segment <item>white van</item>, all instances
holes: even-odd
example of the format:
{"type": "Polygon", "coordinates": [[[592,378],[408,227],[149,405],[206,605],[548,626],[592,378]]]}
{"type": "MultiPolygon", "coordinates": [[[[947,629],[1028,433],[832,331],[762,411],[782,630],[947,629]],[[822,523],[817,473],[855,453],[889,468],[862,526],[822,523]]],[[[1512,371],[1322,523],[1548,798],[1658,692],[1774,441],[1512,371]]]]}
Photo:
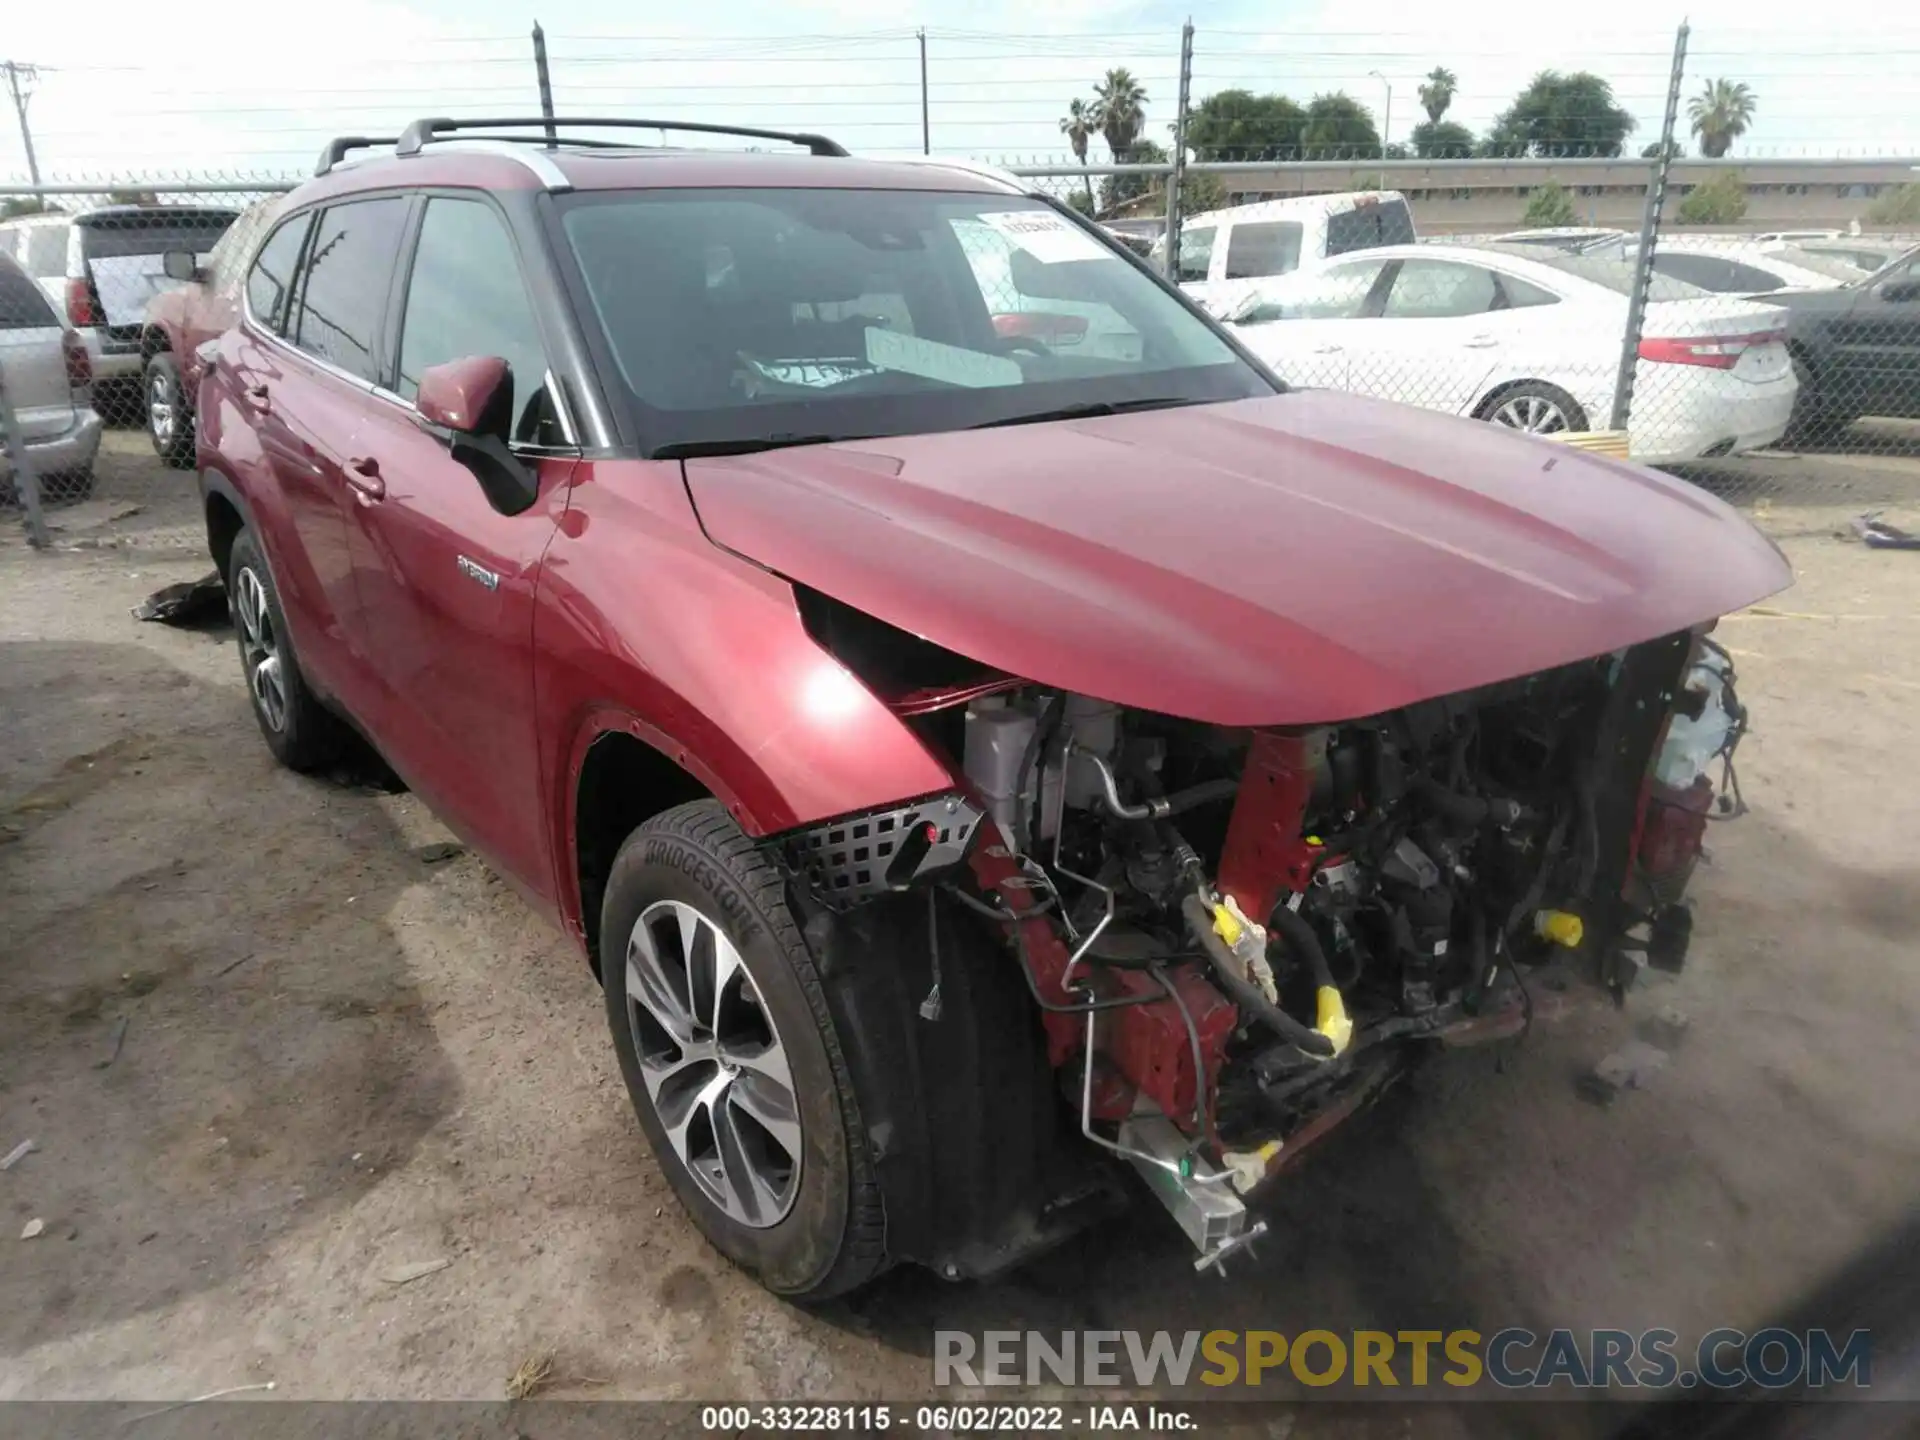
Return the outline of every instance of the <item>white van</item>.
{"type": "MultiPolygon", "coordinates": [[[[1218,317],[1230,313],[1260,279],[1283,274],[1347,252],[1385,245],[1412,243],[1416,239],[1414,223],[1404,195],[1391,191],[1364,191],[1305,196],[1266,201],[1201,214],[1184,221],[1180,235],[1177,280],[1194,299],[1218,317]]],[[[1156,244],[1156,258],[1164,256],[1164,240],[1156,244]]]]}

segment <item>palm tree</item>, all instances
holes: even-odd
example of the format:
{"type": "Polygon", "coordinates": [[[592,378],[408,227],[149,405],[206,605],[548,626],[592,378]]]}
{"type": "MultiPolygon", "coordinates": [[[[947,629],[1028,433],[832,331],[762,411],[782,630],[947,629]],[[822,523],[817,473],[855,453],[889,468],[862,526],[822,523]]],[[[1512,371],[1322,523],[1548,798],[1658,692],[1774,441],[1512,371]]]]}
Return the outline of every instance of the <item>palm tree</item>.
{"type": "Polygon", "coordinates": [[[1734,140],[1745,134],[1756,109],[1756,98],[1744,82],[1732,82],[1722,79],[1710,79],[1705,82],[1701,93],[1689,101],[1688,111],[1693,133],[1698,136],[1702,155],[1707,158],[1720,158],[1726,154],[1734,140]]]}
{"type": "Polygon", "coordinates": [[[1085,181],[1089,214],[1094,212],[1094,200],[1090,177],[1086,172],[1089,140],[1095,128],[1093,111],[1088,102],[1076,97],[1070,103],[1067,115],[1059,123],[1060,132],[1068,138],[1073,154],[1082,166],[1085,181]]]}
{"type": "Polygon", "coordinates": [[[1094,100],[1089,116],[1092,123],[1103,134],[1115,160],[1122,160],[1133,145],[1145,123],[1145,109],[1148,97],[1144,88],[1125,67],[1110,69],[1094,89],[1094,100]]]}
{"type": "Polygon", "coordinates": [[[1426,82],[1419,87],[1418,96],[1430,122],[1437,124],[1442,120],[1454,97],[1457,86],[1457,77],[1451,70],[1437,65],[1426,77],[1426,82]]]}

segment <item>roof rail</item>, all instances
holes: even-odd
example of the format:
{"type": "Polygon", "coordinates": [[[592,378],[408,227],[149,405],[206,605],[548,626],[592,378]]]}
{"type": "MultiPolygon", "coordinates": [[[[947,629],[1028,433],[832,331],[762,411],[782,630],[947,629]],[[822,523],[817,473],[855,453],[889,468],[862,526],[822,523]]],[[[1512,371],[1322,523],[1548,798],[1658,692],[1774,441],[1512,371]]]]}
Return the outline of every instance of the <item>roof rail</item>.
{"type": "Polygon", "coordinates": [[[350,151],[397,144],[396,137],[345,136],[332,139],[323,150],[314,170],[314,176],[319,177],[328,174],[350,151]]]}
{"type": "Polygon", "coordinates": [[[838,143],[822,135],[695,122],[624,118],[556,117],[537,116],[482,119],[422,118],[407,125],[395,145],[399,156],[417,155],[428,143],[443,136],[455,137],[462,130],[482,130],[500,127],[537,127],[544,130],[546,144],[563,143],[554,135],[559,126],[624,128],[726,135],[779,141],[804,147],[813,155],[844,158],[850,153],[838,143]]]}

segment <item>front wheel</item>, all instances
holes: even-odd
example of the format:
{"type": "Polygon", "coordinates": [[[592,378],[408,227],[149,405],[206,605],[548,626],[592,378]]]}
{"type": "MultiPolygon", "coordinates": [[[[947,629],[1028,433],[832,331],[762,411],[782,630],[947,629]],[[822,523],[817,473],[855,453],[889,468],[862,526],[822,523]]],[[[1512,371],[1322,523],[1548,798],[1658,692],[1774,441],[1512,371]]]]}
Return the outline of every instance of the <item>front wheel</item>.
{"type": "Polygon", "coordinates": [[[149,359],[144,380],[149,438],[157,455],[171,468],[188,468],[194,460],[193,415],[186,399],[182,380],[172,354],[162,352],[149,359]]]}
{"type": "Polygon", "coordinates": [[[776,1293],[819,1301],[855,1288],[886,1266],[882,1195],[846,1059],[817,969],[789,911],[782,876],[714,800],[667,810],[632,833],[613,862],[605,896],[600,934],[605,1001],[617,1056],[636,1115],[667,1178],[693,1221],[714,1246],[776,1293]]]}
{"type": "Polygon", "coordinates": [[[322,769],[338,757],[343,736],[342,724],[310,691],[300,671],[273,578],[254,534],[244,528],[232,543],[226,579],[242,667],[256,721],[274,757],[292,770],[307,772],[322,769]]]}

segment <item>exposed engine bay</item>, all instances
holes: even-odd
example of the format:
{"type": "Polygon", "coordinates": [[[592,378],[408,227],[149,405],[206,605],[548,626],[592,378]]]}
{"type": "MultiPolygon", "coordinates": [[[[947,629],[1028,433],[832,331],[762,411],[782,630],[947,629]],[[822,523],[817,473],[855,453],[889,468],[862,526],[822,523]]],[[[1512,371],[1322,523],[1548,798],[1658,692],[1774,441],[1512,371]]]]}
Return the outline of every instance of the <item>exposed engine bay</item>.
{"type": "MultiPolygon", "coordinates": [[[[933,888],[993,926],[1017,962],[1043,1020],[1048,1057],[1087,1140],[1131,1160],[1196,1245],[1198,1266],[1216,1266],[1262,1232],[1241,1198],[1377,1092],[1420,1041],[1460,1044],[1518,1035],[1531,1020],[1530,970],[1559,959],[1622,995],[1641,966],[1680,967],[1692,920],[1681,900],[1709,819],[1737,807],[1731,757],[1745,726],[1727,653],[1703,635],[1683,632],[1612,654],[1372,717],[1309,728],[1230,730],[1007,680],[915,706],[912,724],[953,758],[964,784],[953,798],[890,818],[889,864],[842,890],[933,888]]],[[[847,859],[844,828],[812,842],[814,861],[847,859]]]]}

